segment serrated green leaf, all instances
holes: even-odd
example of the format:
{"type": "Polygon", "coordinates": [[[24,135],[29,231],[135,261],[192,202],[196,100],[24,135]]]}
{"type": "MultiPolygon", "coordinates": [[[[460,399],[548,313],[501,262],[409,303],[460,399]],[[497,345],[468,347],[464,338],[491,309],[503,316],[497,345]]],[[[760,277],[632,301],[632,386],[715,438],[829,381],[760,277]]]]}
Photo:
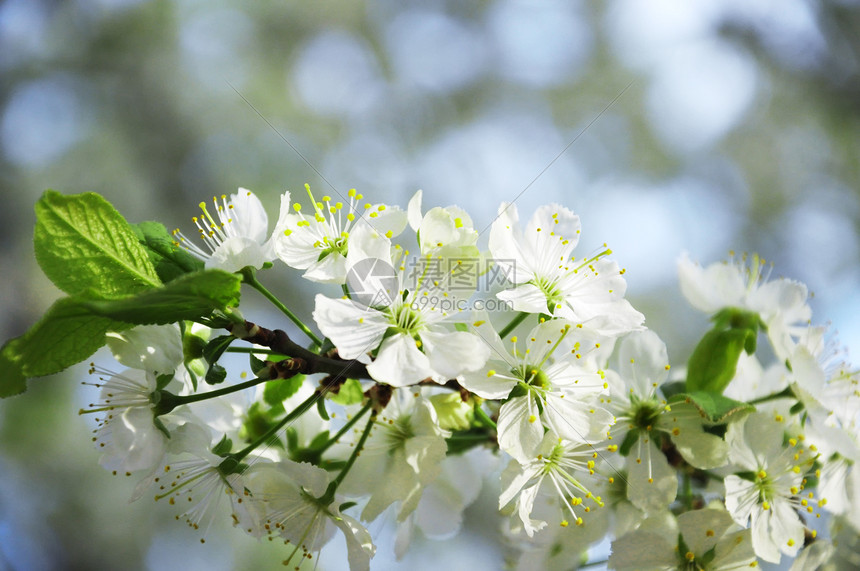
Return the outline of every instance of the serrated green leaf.
{"type": "Polygon", "coordinates": [[[16,357],[20,364],[22,373],[29,378],[57,373],[76,363],[83,361],[105,344],[105,334],[109,331],[122,331],[132,326],[128,323],[93,314],[76,298],[63,298],[54,303],[42,318],[22,337],[17,345],[16,357]]]}
{"type": "Polygon", "coordinates": [[[134,296],[119,299],[101,300],[88,300],[80,302],[95,314],[135,324],[166,324],[184,320],[195,320],[206,317],[216,310],[223,310],[238,305],[240,297],[241,276],[220,270],[207,270],[178,278],[159,288],[147,290],[134,296]]]}
{"type": "Polygon", "coordinates": [[[281,404],[299,390],[305,379],[304,375],[299,374],[293,377],[285,379],[277,379],[266,382],[264,386],[263,397],[263,401],[270,406],[274,407],[281,404]]]}
{"type": "Polygon", "coordinates": [[[8,341],[0,350],[0,398],[4,398],[22,393],[26,391],[26,378],[22,373],[20,364],[17,358],[16,347],[21,338],[8,341]]]}
{"type": "Polygon", "coordinates": [[[748,341],[748,337],[756,335],[751,329],[737,329],[719,330],[713,329],[705,334],[688,361],[688,371],[686,383],[686,392],[699,391],[720,394],[725,388],[735,375],[738,359],[748,341]]]}
{"type": "Polygon", "coordinates": [[[66,196],[54,191],[46,191],[35,206],[37,219],[34,236],[36,259],[46,275],[58,288],[71,295],[83,294],[100,297],[115,297],[133,294],[162,285],[160,280],[147,254],[126,220],[102,197],[94,193],[66,196]]]}
{"type": "Polygon", "coordinates": [[[359,381],[355,379],[348,379],[341,385],[337,394],[331,396],[330,398],[334,403],[346,406],[354,404],[360,404],[363,400],[363,393],[361,385],[359,381]]]}
{"type": "Polygon", "coordinates": [[[713,424],[722,424],[734,421],[755,410],[754,406],[744,402],[737,401],[719,394],[702,391],[676,394],[669,402],[670,405],[682,402],[688,402],[696,407],[704,419],[713,424]]]}
{"type": "Polygon", "coordinates": [[[161,223],[153,221],[144,221],[131,227],[146,252],[157,274],[162,282],[166,283],[178,278],[185,274],[203,270],[205,262],[195,257],[182,247],[176,245],[176,241],[161,223]]]}

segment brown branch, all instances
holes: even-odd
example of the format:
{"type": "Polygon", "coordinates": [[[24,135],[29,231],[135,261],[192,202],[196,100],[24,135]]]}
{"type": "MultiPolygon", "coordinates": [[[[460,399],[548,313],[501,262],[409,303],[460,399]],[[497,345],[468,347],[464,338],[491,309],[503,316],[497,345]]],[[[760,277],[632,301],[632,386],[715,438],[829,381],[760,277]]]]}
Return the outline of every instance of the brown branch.
{"type": "Polygon", "coordinates": [[[342,378],[371,379],[365,365],[356,360],[345,360],[338,358],[331,351],[324,356],[315,353],[297,344],[290,339],[286,332],[278,329],[272,330],[262,327],[246,320],[243,325],[233,325],[227,328],[230,333],[240,339],[259,345],[267,347],[274,351],[292,358],[276,364],[276,371],[280,367],[294,374],[300,373],[304,374],[325,373],[342,378]]]}

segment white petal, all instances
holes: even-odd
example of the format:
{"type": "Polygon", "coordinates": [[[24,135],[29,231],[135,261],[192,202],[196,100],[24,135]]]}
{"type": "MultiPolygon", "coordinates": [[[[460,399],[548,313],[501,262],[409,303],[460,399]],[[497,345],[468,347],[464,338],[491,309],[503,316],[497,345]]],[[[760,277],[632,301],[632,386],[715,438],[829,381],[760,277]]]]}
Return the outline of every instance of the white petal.
{"type": "Polygon", "coordinates": [[[536,286],[532,284],[523,284],[512,289],[503,291],[496,294],[498,298],[504,301],[510,301],[515,311],[525,312],[538,314],[547,313],[547,299],[545,294],[536,286]]]}
{"type": "Polygon", "coordinates": [[[118,333],[111,332],[106,335],[107,344],[116,360],[127,367],[143,370],[159,374],[165,374],[176,370],[183,360],[182,342],[178,326],[172,325],[150,325],[140,326],[118,333]]]}
{"type": "Polygon", "coordinates": [[[710,314],[728,306],[738,305],[745,293],[745,285],[740,271],[734,264],[718,263],[703,268],[690,260],[688,254],[684,253],[678,263],[679,280],[682,293],[695,308],[710,314]]]}
{"type": "Polygon", "coordinates": [[[229,272],[235,272],[247,266],[253,267],[258,269],[262,267],[264,263],[271,261],[266,248],[258,241],[253,238],[236,236],[225,239],[205,262],[205,269],[219,269],[229,272]]]}
{"type": "Polygon", "coordinates": [[[421,334],[432,369],[441,376],[452,379],[464,372],[477,370],[485,364],[490,354],[490,348],[477,336],[468,332],[432,332],[428,331],[421,334]]]}
{"type": "Polygon", "coordinates": [[[647,512],[654,512],[664,508],[674,500],[677,494],[677,477],[674,470],[669,466],[665,456],[656,446],[653,442],[645,442],[645,438],[640,436],[638,443],[633,446],[627,459],[628,475],[628,498],[634,505],[647,512]]]}
{"type": "Polygon", "coordinates": [[[375,380],[399,387],[415,384],[431,376],[433,372],[427,356],[419,350],[414,339],[402,333],[397,333],[385,339],[382,344],[375,360],[367,366],[368,371],[375,380]]]}
{"type": "Polygon", "coordinates": [[[418,189],[408,203],[407,212],[409,224],[413,231],[418,231],[420,227],[423,217],[421,210],[423,191],[418,189]]]}
{"type": "Polygon", "coordinates": [[[303,275],[305,278],[318,283],[326,283],[341,284],[345,283],[347,274],[346,265],[346,258],[337,252],[332,252],[322,259],[311,264],[303,275]]]}
{"type": "Polygon", "coordinates": [[[349,300],[341,299],[331,299],[319,294],[315,297],[315,309],[313,313],[314,320],[324,335],[330,338],[337,348],[341,357],[345,359],[355,359],[363,356],[377,347],[389,325],[384,315],[377,311],[360,307],[349,300]]]}
{"type": "Polygon", "coordinates": [[[231,201],[234,207],[231,214],[235,235],[248,238],[261,245],[266,241],[268,230],[268,218],[265,210],[260,200],[250,190],[239,188],[238,193],[231,195],[231,201]]]}
{"type": "Polygon", "coordinates": [[[539,411],[530,391],[528,395],[514,398],[502,405],[499,415],[498,427],[498,442],[500,448],[522,463],[528,462],[532,459],[544,436],[544,428],[540,420],[539,411]]]}

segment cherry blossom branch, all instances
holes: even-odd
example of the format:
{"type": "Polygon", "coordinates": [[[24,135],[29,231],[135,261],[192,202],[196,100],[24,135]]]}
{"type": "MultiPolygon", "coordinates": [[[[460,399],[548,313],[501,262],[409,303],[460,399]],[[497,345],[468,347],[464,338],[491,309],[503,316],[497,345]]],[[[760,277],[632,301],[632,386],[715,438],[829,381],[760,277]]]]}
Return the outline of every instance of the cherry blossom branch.
{"type": "Polygon", "coordinates": [[[237,338],[256,344],[268,347],[277,353],[292,357],[273,365],[276,369],[290,361],[291,370],[303,374],[325,373],[340,378],[371,379],[365,365],[356,360],[344,360],[317,354],[293,342],[283,330],[272,330],[262,327],[246,320],[242,326],[235,325],[228,327],[228,331],[237,338]]]}
{"type": "Polygon", "coordinates": [[[253,267],[247,266],[240,271],[243,278],[243,282],[249,285],[258,291],[271,302],[308,336],[317,347],[321,347],[323,343],[298,317],[257,280],[256,275],[256,271],[253,267]]]}

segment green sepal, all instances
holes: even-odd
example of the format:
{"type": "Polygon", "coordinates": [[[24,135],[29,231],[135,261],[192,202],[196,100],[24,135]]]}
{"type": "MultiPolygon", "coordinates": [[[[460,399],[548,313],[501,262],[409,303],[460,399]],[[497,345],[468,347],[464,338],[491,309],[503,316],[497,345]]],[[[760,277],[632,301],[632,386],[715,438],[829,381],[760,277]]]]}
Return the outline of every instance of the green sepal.
{"type": "Polygon", "coordinates": [[[363,401],[364,396],[360,382],[356,379],[348,379],[339,387],[338,394],[330,394],[330,400],[334,403],[346,406],[351,405],[358,404],[363,401]]]}
{"type": "Polygon", "coordinates": [[[702,568],[706,569],[710,567],[710,564],[714,559],[716,555],[716,545],[715,545],[704,554],[701,558],[697,558],[697,562],[701,564],[702,568]]]}
{"type": "Polygon", "coordinates": [[[321,450],[328,442],[330,438],[330,435],[328,430],[317,434],[309,444],[307,448],[313,450],[321,450]]]}
{"type": "Polygon", "coordinates": [[[755,342],[756,332],[749,329],[734,329],[722,330],[712,329],[705,334],[695,349],[688,362],[688,373],[686,383],[686,392],[700,391],[721,394],[736,373],[737,363],[741,352],[751,343],[755,342]]]}
{"type": "MultiPolygon", "coordinates": [[[[187,332],[183,336],[183,354],[185,362],[195,359],[203,358],[203,352],[207,344],[207,340],[197,335],[187,332]]],[[[179,322],[184,324],[184,321],[179,322]]]]}
{"type": "Polygon", "coordinates": [[[156,378],[156,389],[159,390],[165,389],[168,384],[172,381],[174,377],[174,372],[168,374],[158,375],[156,378]]]}
{"type": "Polygon", "coordinates": [[[220,441],[212,448],[212,453],[219,456],[227,456],[231,452],[233,444],[231,438],[230,440],[225,434],[220,441]]]}
{"type": "Polygon", "coordinates": [[[635,443],[639,440],[639,430],[631,430],[627,432],[627,433],[619,448],[619,452],[621,456],[627,456],[635,443]]]}
{"type": "Polygon", "coordinates": [[[151,324],[167,324],[185,320],[196,321],[209,316],[217,310],[224,311],[239,304],[241,279],[238,275],[218,270],[206,270],[176,279],[162,287],[148,290],[133,296],[116,299],[90,300],[81,300],[82,304],[95,314],[126,322],[140,325],[151,324]]]}
{"type": "Polygon", "coordinates": [[[678,568],[685,568],[687,561],[685,556],[690,550],[684,539],[682,534],[680,532],[677,539],[678,547],[678,552],[679,560],[682,562],[683,566],[678,568]]]}
{"type": "Polygon", "coordinates": [[[175,240],[161,223],[153,221],[146,221],[130,226],[142,246],[161,281],[166,283],[178,278],[185,274],[203,270],[204,262],[191,254],[183,248],[177,245],[175,240]]]}
{"type": "Polygon", "coordinates": [[[267,368],[265,361],[258,358],[253,354],[249,354],[249,366],[251,370],[255,376],[259,376],[260,372],[267,368]]]}
{"type": "Polygon", "coordinates": [[[287,446],[288,450],[298,450],[298,433],[295,427],[290,426],[286,429],[285,434],[287,442],[287,446]]]}
{"type": "Polygon", "coordinates": [[[454,324],[455,329],[460,332],[468,332],[468,325],[465,323],[459,322],[454,324]]]}
{"type": "Polygon", "coordinates": [[[161,419],[157,416],[153,416],[153,422],[154,426],[160,431],[169,439],[171,438],[170,432],[168,430],[161,419]]]}
{"type": "Polygon", "coordinates": [[[695,406],[706,421],[712,424],[723,424],[736,421],[745,415],[756,410],[753,405],[726,397],[722,395],[703,391],[696,391],[687,393],[679,393],[669,400],[669,404],[689,403],[695,406]]]}
{"type": "MultiPolygon", "coordinates": [[[[273,409],[269,410],[264,410],[260,402],[256,402],[251,405],[245,417],[243,425],[240,432],[240,436],[247,442],[254,442],[267,433],[276,423],[274,415],[281,414],[273,409]]],[[[271,446],[283,447],[281,440],[275,435],[266,443],[271,446]]],[[[289,428],[287,434],[289,439],[289,428]]]]}
{"type": "Polygon", "coordinates": [[[338,508],[340,512],[342,512],[348,509],[357,505],[358,505],[357,502],[351,501],[347,502],[345,502],[339,505],[338,508]]]}
{"type": "Polygon", "coordinates": [[[213,364],[218,361],[226,350],[237,338],[229,334],[212,338],[203,349],[202,356],[208,363],[213,364]]]}
{"type": "Polygon", "coordinates": [[[34,245],[36,258],[45,275],[61,290],[71,295],[85,295],[108,298],[135,294],[161,285],[161,281],[146,252],[129,224],[104,198],[92,192],[68,196],[49,190],[44,193],[35,206],[37,220],[34,235],[34,245]]]}
{"type": "Polygon", "coordinates": [[[665,398],[668,400],[679,393],[683,393],[686,389],[686,385],[685,381],[674,381],[660,385],[660,390],[665,398]]]}
{"type": "Polygon", "coordinates": [[[326,409],[325,402],[325,398],[318,398],[316,402],[317,409],[318,413],[322,419],[326,421],[331,420],[326,409]]]}
{"type": "Polygon", "coordinates": [[[756,472],[750,471],[743,471],[741,472],[736,472],[734,475],[744,480],[751,482],[755,482],[757,478],[756,472]]]}
{"type": "Polygon", "coordinates": [[[789,412],[791,415],[796,415],[798,414],[805,409],[805,406],[803,402],[797,401],[799,402],[795,403],[790,409],[789,412]]]}
{"type": "Polygon", "coordinates": [[[439,426],[444,430],[460,431],[467,430],[471,427],[475,419],[475,416],[472,404],[463,401],[459,392],[451,392],[437,394],[430,397],[430,401],[436,412],[439,426]]]}
{"type": "Polygon", "coordinates": [[[213,385],[222,383],[226,379],[227,373],[225,368],[219,364],[213,362],[208,369],[204,379],[207,384],[213,385]]]}

